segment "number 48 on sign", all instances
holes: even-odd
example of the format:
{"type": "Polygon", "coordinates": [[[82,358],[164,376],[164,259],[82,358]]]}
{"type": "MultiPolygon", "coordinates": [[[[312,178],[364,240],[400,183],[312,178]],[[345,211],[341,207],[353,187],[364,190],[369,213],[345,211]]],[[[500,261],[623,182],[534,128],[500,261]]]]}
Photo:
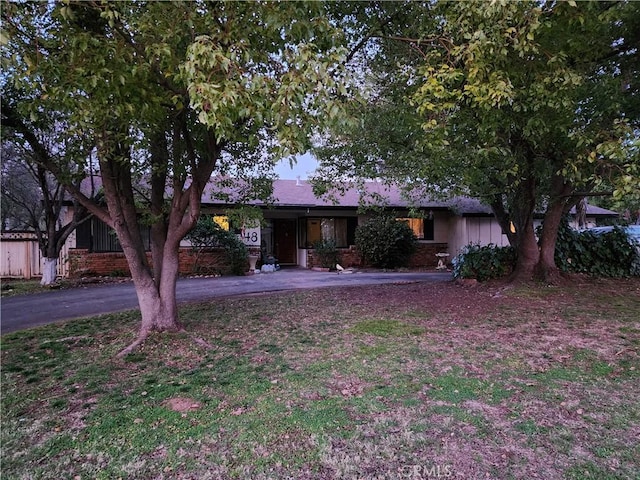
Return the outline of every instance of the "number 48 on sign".
{"type": "Polygon", "coordinates": [[[243,243],[247,246],[255,247],[259,247],[261,244],[260,228],[258,227],[256,228],[244,228],[239,235],[243,243]]]}

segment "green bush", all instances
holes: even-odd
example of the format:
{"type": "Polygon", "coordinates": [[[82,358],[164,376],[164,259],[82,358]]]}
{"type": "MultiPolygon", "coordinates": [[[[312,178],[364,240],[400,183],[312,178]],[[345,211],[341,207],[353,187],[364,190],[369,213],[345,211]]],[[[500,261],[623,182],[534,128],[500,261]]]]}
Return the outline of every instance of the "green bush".
{"type": "Polygon", "coordinates": [[[566,272],[584,273],[596,276],[617,277],[640,276],[640,255],[638,248],[629,236],[620,228],[616,227],[610,232],[596,234],[589,230],[578,231],[570,227],[566,219],[560,225],[555,253],[555,262],[559,269],[566,272]]]}
{"type": "Polygon", "coordinates": [[[204,249],[219,248],[224,249],[230,272],[235,275],[243,275],[247,269],[248,265],[247,261],[248,255],[248,251],[246,246],[237,235],[220,227],[211,217],[203,216],[198,221],[187,237],[191,242],[197,257],[194,268],[201,268],[198,264],[199,255],[204,249]]]}
{"type": "Polygon", "coordinates": [[[340,257],[334,240],[319,240],[312,245],[315,251],[315,256],[320,263],[320,267],[327,268],[334,270],[336,268],[336,264],[340,262],[340,257]]]}
{"type": "Polygon", "coordinates": [[[376,216],[356,229],[355,244],[364,262],[380,268],[395,268],[407,266],[410,258],[417,248],[417,240],[409,225],[390,216],[376,216]]]}
{"type": "Polygon", "coordinates": [[[472,278],[482,281],[502,277],[512,272],[516,262],[516,253],[514,247],[499,247],[493,244],[485,246],[475,245],[468,245],[452,260],[454,278],[472,278]]]}

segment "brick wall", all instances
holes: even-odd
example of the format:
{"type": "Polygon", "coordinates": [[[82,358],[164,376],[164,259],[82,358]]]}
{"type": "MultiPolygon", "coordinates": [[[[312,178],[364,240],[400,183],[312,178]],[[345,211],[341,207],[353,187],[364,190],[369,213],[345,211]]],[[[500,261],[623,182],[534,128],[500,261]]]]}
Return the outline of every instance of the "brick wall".
{"type": "MultiPolygon", "coordinates": [[[[130,276],[130,272],[123,252],[90,253],[85,249],[69,249],[69,276],[76,277],[96,275],[101,276],[130,276]]],[[[229,267],[226,261],[224,251],[220,249],[213,249],[196,254],[191,248],[181,248],[179,253],[180,271],[181,275],[206,274],[221,274],[225,275],[230,273],[229,267]]],[[[435,268],[437,264],[436,253],[447,252],[447,243],[419,243],[416,253],[410,258],[409,268],[435,268]]],[[[344,268],[355,267],[363,267],[360,256],[354,246],[343,249],[339,249],[340,263],[344,268]]],[[[315,258],[315,252],[307,249],[307,266],[310,268],[321,265],[315,258]]],[[[148,259],[151,264],[151,254],[147,253],[148,259]]],[[[247,261],[247,271],[250,266],[247,261]]]]}
{"type": "MultiPolygon", "coordinates": [[[[89,253],[87,249],[70,249],[69,254],[70,277],[75,277],[96,275],[101,276],[131,276],[124,252],[89,253]]],[[[229,274],[229,267],[226,261],[224,251],[220,249],[214,249],[195,254],[191,248],[181,248],[179,252],[180,274],[184,275],[199,274],[229,274]]],[[[148,259],[151,265],[151,254],[147,253],[148,259]]],[[[249,266],[247,261],[247,271],[249,266]]]]}
{"type": "Polygon", "coordinates": [[[444,253],[448,252],[448,247],[447,243],[419,243],[416,253],[411,257],[409,266],[413,268],[436,268],[438,261],[437,253],[444,253]]]}
{"type": "MultiPolygon", "coordinates": [[[[409,268],[435,268],[438,262],[437,253],[448,252],[448,247],[447,243],[418,243],[416,252],[411,257],[409,263],[409,268]]],[[[344,268],[355,267],[362,267],[368,265],[362,265],[362,261],[355,247],[352,246],[344,249],[338,249],[340,257],[340,263],[344,268]]],[[[307,250],[307,267],[311,268],[320,266],[320,262],[316,260],[314,250],[307,250]]]]}

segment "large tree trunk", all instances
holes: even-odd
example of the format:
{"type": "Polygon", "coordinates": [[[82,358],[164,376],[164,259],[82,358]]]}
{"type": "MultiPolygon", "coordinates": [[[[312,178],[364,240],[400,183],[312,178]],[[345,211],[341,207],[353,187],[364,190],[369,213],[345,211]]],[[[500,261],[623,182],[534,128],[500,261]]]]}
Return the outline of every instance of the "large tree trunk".
{"type": "Polygon", "coordinates": [[[514,282],[525,282],[530,281],[533,277],[535,267],[539,259],[539,252],[532,221],[520,226],[520,232],[518,235],[518,241],[515,247],[517,256],[516,265],[512,274],[510,280],[514,282]]]}
{"type": "MultiPolygon", "coordinates": [[[[123,355],[136,348],[151,332],[168,331],[177,331],[181,329],[176,308],[175,289],[178,271],[178,241],[168,245],[160,245],[154,252],[165,252],[160,261],[154,262],[159,271],[153,272],[149,264],[140,231],[140,224],[132,185],[131,170],[126,146],[117,144],[110,147],[101,158],[101,172],[106,199],[112,226],[116,232],[129,266],[137,295],[142,319],[138,339],[119,355],[123,355]]],[[[157,222],[164,222],[163,217],[153,219],[157,222]]]]}
{"type": "Polygon", "coordinates": [[[125,253],[132,275],[141,315],[141,322],[137,339],[117,354],[120,357],[125,356],[133,351],[146,340],[149,335],[155,332],[175,332],[183,330],[179,321],[176,297],[176,286],[178,274],[178,256],[176,251],[175,255],[165,255],[159,284],[154,278],[146,262],[146,254],[144,260],[136,250],[126,249],[125,253]]]}
{"type": "Polygon", "coordinates": [[[539,259],[539,251],[533,225],[533,217],[535,206],[536,183],[534,177],[530,176],[521,181],[511,194],[508,203],[510,207],[508,212],[504,204],[506,197],[502,195],[497,195],[492,199],[491,206],[495,216],[509,239],[511,245],[515,248],[517,257],[515,268],[510,277],[511,282],[527,282],[533,278],[534,269],[539,259]]]}
{"type": "MultiPolygon", "coordinates": [[[[222,149],[212,134],[208,134],[208,157],[201,159],[197,158],[192,148],[189,152],[191,170],[189,178],[181,171],[171,176],[173,197],[167,212],[163,209],[167,175],[166,166],[169,159],[166,143],[158,136],[156,146],[151,149],[152,163],[155,167],[151,176],[151,196],[152,230],[151,247],[153,259],[153,270],[149,264],[140,232],[140,223],[132,183],[130,159],[126,145],[115,144],[107,147],[100,157],[101,173],[109,215],[108,220],[116,232],[129,266],[135,286],[142,318],[137,340],[120,352],[119,356],[126,355],[136,348],[153,332],[173,332],[183,330],[179,321],[176,297],[176,286],[179,273],[179,248],[181,240],[195,224],[200,214],[201,195],[222,149]],[[191,181],[185,189],[187,177],[191,181]]],[[[190,141],[186,128],[184,136],[190,141]]]]}
{"type": "Polygon", "coordinates": [[[57,265],[58,257],[54,258],[43,258],[42,277],[40,285],[45,286],[53,284],[57,278],[57,265]]]}
{"type": "Polygon", "coordinates": [[[171,281],[165,280],[170,276],[165,274],[163,276],[164,280],[159,287],[152,278],[147,278],[143,281],[139,279],[135,284],[141,315],[141,323],[139,335],[143,339],[153,332],[174,332],[182,329],[178,316],[175,291],[177,276],[171,281]]]}
{"type": "Polygon", "coordinates": [[[520,206],[512,202],[512,212],[510,215],[504,206],[504,199],[499,196],[495,196],[491,204],[494,214],[503,231],[507,236],[511,245],[516,251],[517,258],[515,267],[509,281],[521,282],[530,280],[532,278],[535,266],[538,263],[539,253],[532,221],[533,209],[529,213],[530,208],[530,204],[520,206]]]}
{"type": "Polygon", "coordinates": [[[151,332],[178,331],[182,329],[178,316],[176,300],[176,286],[178,274],[178,255],[164,255],[161,279],[159,283],[154,279],[148,266],[143,264],[142,260],[136,252],[129,251],[127,258],[132,274],[141,313],[141,323],[139,337],[146,338],[151,332]]]}
{"type": "Polygon", "coordinates": [[[563,216],[567,214],[572,206],[576,204],[579,199],[569,195],[572,189],[570,184],[558,175],[554,175],[551,182],[551,197],[545,213],[540,241],[540,257],[534,269],[534,276],[537,280],[554,283],[560,278],[560,272],[555,262],[555,250],[559,229],[563,216]]]}
{"type": "Polygon", "coordinates": [[[554,282],[560,274],[555,262],[555,247],[557,239],[559,226],[562,218],[562,208],[558,206],[554,206],[550,208],[546,212],[542,229],[542,234],[540,240],[540,257],[534,269],[535,278],[544,282],[554,282]]]}

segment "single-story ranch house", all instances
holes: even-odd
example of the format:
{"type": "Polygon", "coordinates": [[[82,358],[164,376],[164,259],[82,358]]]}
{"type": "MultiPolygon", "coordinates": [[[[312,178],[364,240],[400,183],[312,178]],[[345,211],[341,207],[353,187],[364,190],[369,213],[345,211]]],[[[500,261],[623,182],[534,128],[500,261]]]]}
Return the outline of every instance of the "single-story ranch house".
{"type": "MultiPolygon", "coordinates": [[[[353,188],[332,199],[315,197],[310,183],[300,180],[275,180],[273,186],[274,202],[270,205],[255,203],[263,211],[264,221],[261,227],[243,232],[243,240],[251,250],[276,257],[282,266],[295,266],[307,268],[317,266],[312,246],[317,240],[334,239],[340,253],[341,263],[344,267],[361,266],[361,261],[354,247],[355,228],[366,220],[369,214],[361,214],[359,208],[362,200],[374,194],[383,199],[383,207],[408,223],[418,237],[419,247],[409,263],[414,268],[436,268],[439,253],[457,254],[466,244],[481,244],[509,245],[507,239],[487,206],[472,198],[456,198],[450,201],[423,201],[415,207],[422,213],[421,218],[410,218],[409,204],[401,195],[399,189],[389,188],[378,182],[366,182],[364,189],[353,188]]],[[[113,232],[98,219],[94,218],[81,226],[68,240],[68,261],[66,270],[70,276],[89,275],[124,275],[128,273],[127,264],[113,232]]],[[[229,203],[212,200],[212,185],[203,195],[202,213],[211,216],[224,225],[229,203]]],[[[184,274],[194,273],[195,256],[189,243],[185,241],[180,256],[180,271],[184,274]]],[[[205,262],[210,271],[224,271],[221,252],[209,252],[205,257],[198,255],[198,262],[205,262]]],[[[618,216],[615,212],[590,206],[587,215],[588,224],[594,226],[599,218],[618,216]]]]}

